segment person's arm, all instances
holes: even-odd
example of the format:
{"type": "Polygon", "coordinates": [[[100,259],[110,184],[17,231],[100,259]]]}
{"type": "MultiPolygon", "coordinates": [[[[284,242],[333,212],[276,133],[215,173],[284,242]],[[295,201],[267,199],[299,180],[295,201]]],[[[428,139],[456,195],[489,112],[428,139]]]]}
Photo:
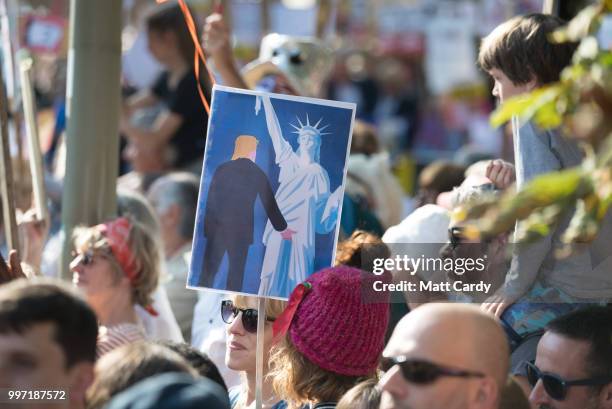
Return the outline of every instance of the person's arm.
{"type": "Polygon", "coordinates": [[[489,162],[487,166],[485,176],[492,181],[493,184],[499,189],[505,189],[509,187],[515,180],[515,172],[514,165],[501,159],[497,159],[489,162]]]}
{"type": "MultiPolygon", "coordinates": [[[[316,232],[320,234],[326,234],[330,232],[335,228],[339,213],[339,208],[343,197],[342,186],[338,186],[334,192],[318,203],[317,216],[321,215],[316,226],[316,232]]],[[[330,183],[326,180],[327,184],[330,183]]],[[[329,189],[329,186],[326,188],[329,189]]]]}
{"type": "Polygon", "coordinates": [[[8,262],[6,262],[0,252],[0,285],[4,284],[19,278],[25,278],[26,276],[23,272],[19,258],[17,250],[10,250],[8,258],[8,262]]]}
{"type": "Polygon", "coordinates": [[[202,39],[202,46],[211,59],[217,71],[221,77],[225,85],[238,88],[249,89],[238,69],[232,53],[230,42],[230,32],[221,14],[214,13],[206,18],[202,39]]]}
{"type": "MultiPolygon", "coordinates": [[[[514,250],[510,269],[506,276],[506,282],[495,294],[485,301],[483,308],[499,317],[505,310],[527,292],[535,282],[543,262],[552,250],[552,237],[552,233],[532,243],[519,244],[514,250]]],[[[525,123],[515,135],[516,163],[516,178],[519,189],[525,183],[541,174],[560,170],[562,166],[557,153],[552,150],[551,138],[559,137],[550,132],[540,132],[530,123],[525,123]]],[[[516,224],[515,231],[520,227],[520,223],[516,224]]]]}
{"type": "Polygon", "coordinates": [[[23,239],[21,244],[20,253],[22,257],[22,263],[26,265],[26,273],[40,274],[41,270],[42,258],[43,251],[48,238],[49,228],[48,223],[44,220],[37,220],[35,209],[30,209],[24,213],[18,212],[18,223],[20,235],[23,239]]]}
{"type": "Polygon", "coordinates": [[[552,233],[532,243],[517,244],[513,254],[510,268],[507,274],[505,283],[490,297],[483,304],[483,308],[497,316],[500,317],[507,308],[528,292],[536,280],[541,266],[544,260],[548,255],[552,248],[552,233]]]}
{"type": "Polygon", "coordinates": [[[150,130],[133,126],[124,120],[121,126],[121,131],[129,138],[139,139],[140,142],[152,145],[162,145],[168,142],[181,126],[183,122],[183,117],[176,113],[169,111],[163,111],[156,120],[153,126],[150,130]]]}
{"type": "Polygon", "coordinates": [[[258,175],[258,194],[268,217],[275,230],[281,232],[283,239],[290,239],[292,235],[296,232],[288,228],[287,222],[279,208],[272,189],[268,180],[264,172],[255,165],[256,171],[258,175]]]}
{"type": "Polygon", "coordinates": [[[263,103],[266,119],[267,128],[271,138],[272,143],[277,159],[277,163],[279,162],[279,158],[288,143],[284,140],[279,122],[272,105],[270,99],[267,95],[264,95],[259,97],[263,103]]]}
{"type": "Polygon", "coordinates": [[[124,104],[124,110],[127,115],[131,115],[135,110],[152,106],[159,102],[158,98],[150,89],[145,89],[127,98],[124,104]]]}

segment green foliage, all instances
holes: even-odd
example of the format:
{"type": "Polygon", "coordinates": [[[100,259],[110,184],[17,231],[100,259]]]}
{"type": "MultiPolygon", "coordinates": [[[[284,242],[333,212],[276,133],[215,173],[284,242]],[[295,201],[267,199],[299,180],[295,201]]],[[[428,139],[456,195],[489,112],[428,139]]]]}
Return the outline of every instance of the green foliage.
{"type": "Polygon", "coordinates": [[[544,128],[556,127],[561,124],[561,117],[556,109],[556,103],[561,93],[565,90],[562,84],[554,84],[554,85],[543,87],[536,90],[531,93],[517,96],[510,99],[498,108],[492,115],[490,121],[493,126],[497,127],[507,122],[514,116],[519,116],[523,120],[529,119],[535,116],[542,123],[535,121],[544,128]],[[544,126],[551,123],[553,125],[544,126]]]}
{"type": "Polygon", "coordinates": [[[603,9],[603,4],[599,4],[586,7],[582,11],[578,13],[576,17],[571,20],[567,26],[562,29],[558,30],[551,35],[551,40],[558,43],[567,42],[575,42],[580,41],[591,33],[596,32],[601,23],[601,17],[603,9]]]}

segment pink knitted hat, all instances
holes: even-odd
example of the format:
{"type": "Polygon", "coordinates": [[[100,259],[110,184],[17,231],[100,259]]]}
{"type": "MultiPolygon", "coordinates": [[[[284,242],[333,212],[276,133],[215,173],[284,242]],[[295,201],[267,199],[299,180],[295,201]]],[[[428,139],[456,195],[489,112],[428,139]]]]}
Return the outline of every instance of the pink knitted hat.
{"type": "MultiPolygon", "coordinates": [[[[373,373],[377,367],[384,345],[384,340],[389,318],[389,303],[363,303],[362,298],[362,289],[366,286],[372,287],[372,281],[379,280],[387,281],[386,277],[374,275],[355,268],[344,266],[338,266],[319,271],[308,278],[311,288],[307,289],[290,323],[288,336],[297,349],[311,361],[323,369],[343,375],[362,376],[373,373]]],[[[299,285],[293,293],[304,291],[299,285]]]]}

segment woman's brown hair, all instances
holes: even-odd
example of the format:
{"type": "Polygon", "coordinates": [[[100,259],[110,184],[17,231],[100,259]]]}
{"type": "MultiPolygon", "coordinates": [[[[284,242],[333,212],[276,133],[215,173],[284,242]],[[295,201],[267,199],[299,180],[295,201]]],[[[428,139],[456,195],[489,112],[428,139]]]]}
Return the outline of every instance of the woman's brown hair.
{"type": "Polygon", "coordinates": [[[335,265],[345,265],[358,268],[370,272],[374,272],[374,261],[377,259],[385,259],[390,257],[391,253],[389,247],[377,236],[371,233],[361,230],[355,230],[349,238],[339,243],[336,254],[335,265]]]}
{"type": "MultiPolygon", "coordinates": [[[[147,31],[152,31],[160,33],[165,33],[169,31],[174,32],[177,38],[178,45],[180,52],[186,63],[192,66],[194,62],[195,47],[182,12],[180,6],[167,4],[154,7],[145,19],[147,31]]],[[[201,38],[198,31],[197,38],[201,38]]],[[[196,32],[198,26],[196,21],[196,32]]],[[[190,10],[192,17],[194,15],[190,10]]]]}
{"type": "Polygon", "coordinates": [[[268,375],[271,379],[276,396],[282,397],[286,402],[289,409],[298,409],[304,404],[310,402],[337,402],[350,389],[361,381],[370,377],[363,377],[342,375],[325,370],[313,363],[300,353],[289,339],[286,337],[273,347],[270,358],[270,371],[268,375]]]}

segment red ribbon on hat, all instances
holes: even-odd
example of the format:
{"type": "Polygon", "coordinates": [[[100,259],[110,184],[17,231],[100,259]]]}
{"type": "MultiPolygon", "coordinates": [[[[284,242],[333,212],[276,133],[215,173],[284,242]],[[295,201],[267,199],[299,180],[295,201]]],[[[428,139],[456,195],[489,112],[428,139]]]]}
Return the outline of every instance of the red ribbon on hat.
{"type": "Polygon", "coordinates": [[[312,285],[308,282],[302,282],[292,292],[289,299],[287,307],[285,309],[276,319],[273,326],[273,339],[286,334],[290,326],[297,309],[300,303],[308,292],[312,289],[312,285]]]}
{"type": "MultiPolygon", "coordinates": [[[[129,245],[129,235],[133,226],[126,217],[122,217],[96,226],[108,241],[112,253],[124,273],[127,277],[132,287],[138,275],[138,265],[129,245]]],[[[158,312],[150,305],[143,307],[147,312],[153,316],[158,316],[158,312]]]]}

